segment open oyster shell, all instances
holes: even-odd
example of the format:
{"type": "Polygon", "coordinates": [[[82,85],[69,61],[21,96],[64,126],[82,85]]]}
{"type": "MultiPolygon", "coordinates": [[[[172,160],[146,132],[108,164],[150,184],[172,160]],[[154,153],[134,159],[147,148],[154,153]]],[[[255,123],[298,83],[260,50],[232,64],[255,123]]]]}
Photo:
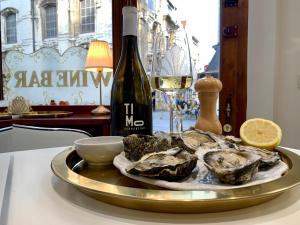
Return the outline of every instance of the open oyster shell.
{"type": "Polygon", "coordinates": [[[192,149],[196,150],[200,147],[210,148],[214,148],[218,147],[218,144],[211,135],[207,132],[202,132],[204,131],[193,129],[195,130],[188,130],[182,133],[181,137],[185,145],[192,149]]]}
{"type": "Polygon", "coordinates": [[[181,180],[186,177],[190,175],[197,164],[198,159],[196,155],[191,154],[178,147],[169,149],[167,151],[151,153],[143,156],[139,161],[134,163],[134,164],[125,170],[131,174],[170,181],[176,181],[181,180]]]}
{"type": "Polygon", "coordinates": [[[125,156],[128,159],[132,161],[136,161],[140,159],[141,159],[141,157],[149,153],[164,151],[171,148],[171,145],[169,140],[161,136],[139,135],[141,134],[133,134],[128,136],[123,139],[124,148],[125,156]]]}
{"type": "Polygon", "coordinates": [[[239,149],[243,151],[248,151],[252,153],[258,154],[261,157],[260,162],[259,169],[265,169],[271,167],[275,165],[280,161],[280,157],[278,153],[278,152],[262,149],[257,148],[249,146],[245,146],[241,145],[240,144],[239,149]]]}
{"type": "Polygon", "coordinates": [[[183,149],[183,150],[187,151],[192,154],[196,153],[195,152],[195,149],[191,148],[185,144],[182,138],[178,135],[172,135],[171,138],[171,144],[172,148],[178,147],[183,149]]]}
{"type": "Polygon", "coordinates": [[[219,180],[223,183],[235,185],[239,184],[243,184],[250,181],[255,173],[257,172],[261,157],[259,155],[251,153],[248,151],[241,151],[233,149],[229,149],[225,150],[212,151],[208,152],[203,156],[204,164],[211,172],[217,176],[219,180]]]}

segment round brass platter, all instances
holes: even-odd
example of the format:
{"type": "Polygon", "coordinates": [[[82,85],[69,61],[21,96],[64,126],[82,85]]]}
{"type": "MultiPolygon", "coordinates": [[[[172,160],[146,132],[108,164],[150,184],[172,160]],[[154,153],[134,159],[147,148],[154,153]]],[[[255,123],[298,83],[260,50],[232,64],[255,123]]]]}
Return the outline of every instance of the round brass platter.
{"type": "Polygon", "coordinates": [[[73,112],[63,111],[29,111],[31,112],[22,113],[20,116],[23,118],[50,118],[65,117],[70,116],[74,113],[73,112]]]}
{"type": "Polygon", "coordinates": [[[117,169],[112,166],[96,170],[90,169],[86,166],[84,161],[80,158],[74,150],[70,148],[56,155],[51,164],[52,169],[55,175],[78,188],[83,192],[97,199],[111,204],[134,209],[150,211],[176,213],[188,213],[215,212],[224,211],[248,207],[262,203],[272,199],[300,183],[300,156],[287,150],[280,148],[277,149],[285,162],[289,165],[289,170],[285,175],[278,179],[267,183],[240,188],[219,190],[173,191],[147,185],[130,179],[120,174],[117,169]]]}

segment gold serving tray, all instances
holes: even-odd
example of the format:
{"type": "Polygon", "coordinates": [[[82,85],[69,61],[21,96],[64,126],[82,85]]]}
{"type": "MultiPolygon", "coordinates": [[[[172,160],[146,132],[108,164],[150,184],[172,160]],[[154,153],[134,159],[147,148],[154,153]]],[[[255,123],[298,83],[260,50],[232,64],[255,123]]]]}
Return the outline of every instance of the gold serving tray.
{"type": "Polygon", "coordinates": [[[74,113],[73,112],[65,111],[29,111],[31,112],[22,113],[20,116],[20,117],[25,118],[50,118],[65,117],[70,116],[74,113]]]}
{"type": "Polygon", "coordinates": [[[8,113],[4,112],[0,112],[0,120],[12,119],[12,115],[8,113]]]}
{"type": "Polygon", "coordinates": [[[276,180],[262,184],[241,188],[221,190],[176,191],[163,189],[136,181],[121,175],[119,171],[112,166],[94,169],[87,167],[87,165],[77,154],[75,150],[70,148],[55,156],[51,163],[51,167],[55,175],[64,181],[73,185],[83,192],[96,199],[112,204],[128,208],[150,211],[174,213],[193,213],[216,212],[243,208],[259,204],[270,200],[276,197],[300,183],[300,156],[287,150],[281,148],[277,148],[283,160],[289,165],[289,171],[283,176],[276,180]]]}

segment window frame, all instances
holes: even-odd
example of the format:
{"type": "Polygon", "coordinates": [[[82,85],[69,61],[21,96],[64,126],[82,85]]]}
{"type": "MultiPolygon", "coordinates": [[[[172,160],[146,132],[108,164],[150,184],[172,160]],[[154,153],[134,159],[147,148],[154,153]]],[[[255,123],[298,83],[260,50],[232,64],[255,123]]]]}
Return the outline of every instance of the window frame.
{"type": "Polygon", "coordinates": [[[247,103],[247,57],[248,35],[248,20],[249,0],[238,0],[238,7],[225,7],[226,0],[221,0],[220,10],[221,15],[220,38],[220,79],[224,85],[219,97],[219,116],[221,123],[223,126],[223,133],[227,135],[234,135],[239,138],[239,133],[240,127],[246,119],[247,103]],[[228,27],[233,27],[237,26],[237,36],[228,37],[225,32],[228,27]],[[231,126],[231,132],[224,132],[224,126],[227,124],[231,126]]]}
{"type": "Polygon", "coordinates": [[[85,34],[94,33],[96,30],[95,22],[96,18],[96,4],[95,0],[85,0],[80,0],[79,9],[79,16],[80,20],[79,22],[80,30],[80,34],[85,34]],[[83,16],[82,15],[82,5],[84,1],[86,6],[87,2],[87,1],[90,3],[89,8],[86,7],[84,8],[85,12],[86,13],[87,9],[92,10],[93,8],[93,15],[91,14],[90,13],[87,17],[87,14],[85,14],[84,18],[86,19],[89,18],[93,18],[93,20],[92,22],[83,24],[82,21],[83,16]],[[83,31],[83,25],[87,26],[87,27],[92,25],[93,29],[91,30],[83,31]],[[92,1],[93,1],[93,7],[92,5],[92,1]]]}
{"type": "Polygon", "coordinates": [[[16,17],[16,13],[10,13],[5,16],[5,36],[6,44],[16,44],[18,42],[17,37],[17,28],[16,17]],[[14,24],[14,27],[9,27],[8,24],[8,19],[9,17],[13,17],[13,21],[11,21],[9,22],[14,24]],[[11,30],[11,33],[10,38],[14,39],[13,40],[9,40],[8,31],[11,30]]]}
{"type": "MultiPolygon", "coordinates": [[[[12,13],[16,14],[16,23],[17,23],[17,19],[18,11],[17,9],[11,7],[7,7],[1,11],[0,18],[0,100],[4,100],[4,91],[3,89],[4,85],[3,81],[4,77],[2,65],[3,56],[2,53],[2,35],[3,34],[5,38],[6,34],[5,33],[6,31],[5,26],[3,30],[4,30],[3,33],[2,32],[2,26],[6,25],[5,24],[5,16],[12,13]]],[[[16,30],[17,40],[18,40],[18,37],[17,32],[16,30]]],[[[17,29],[17,24],[16,25],[16,29],[17,29]]],[[[17,41],[16,43],[13,44],[17,44],[17,41]]]]}
{"type": "MultiPolygon", "coordinates": [[[[17,16],[18,10],[12,7],[7,7],[1,11],[0,21],[1,23],[1,27],[2,25],[4,26],[3,33],[5,42],[3,43],[8,44],[14,44],[18,43],[17,25],[17,16]],[[11,43],[7,43],[7,37],[6,18],[12,14],[15,15],[15,30],[16,38],[16,42],[11,43]],[[2,20],[4,21],[1,21],[2,20]]],[[[1,44],[0,48],[2,46],[1,44]]]]}
{"type": "Polygon", "coordinates": [[[45,39],[56,38],[58,35],[58,20],[57,11],[57,7],[56,3],[48,3],[42,6],[43,13],[42,11],[43,28],[42,26],[43,32],[42,30],[43,35],[43,39],[45,39]],[[49,8],[54,8],[55,6],[55,29],[52,29],[55,31],[55,35],[53,36],[48,36],[48,25],[47,10],[49,10],[49,8]]]}

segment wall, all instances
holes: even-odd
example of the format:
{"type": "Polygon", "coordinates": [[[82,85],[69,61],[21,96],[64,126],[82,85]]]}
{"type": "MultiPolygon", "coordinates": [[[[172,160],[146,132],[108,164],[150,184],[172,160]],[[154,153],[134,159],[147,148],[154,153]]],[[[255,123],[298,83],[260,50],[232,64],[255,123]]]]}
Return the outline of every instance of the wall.
{"type": "Polygon", "coordinates": [[[278,64],[278,72],[275,78],[275,94],[274,117],[282,127],[285,135],[283,144],[288,146],[300,148],[300,82],[300,39],[300,25],[299,27],[300,16],[299,12],[300,6],[300,0],[287,0],[285,1],[280,1],[279,6],[280,9],[278,17],[280,19],[279,24],[280,28],[278,47],[279,45],[278,64]]]}
{"type": "Polygon", "coordinates": [[[272,119],[280,125],[283,130],[283,139],[281,145],[289,147],[300,148],[300,122],[299,118],[300,112],[300,90],[298,86],[300,85],[300,72],[299,68],[300,62],[300,29],[299,24],[300,16],[299,12],[300,4],[300,0],[287,0],[283,1],[277,0],[249,0],[249,30],[248,53],[248,103],[247,118],[260,117],[272,119]]]}
{"type": "Polygon", "coordinates": [[[259,117],[273,119],[274,95],[274,76],[276,71],[275,60],[276,62],[277,28],[277,0],[249,0],[248,49],[248,89],[247,116],[248,118],[259,117]]]}

